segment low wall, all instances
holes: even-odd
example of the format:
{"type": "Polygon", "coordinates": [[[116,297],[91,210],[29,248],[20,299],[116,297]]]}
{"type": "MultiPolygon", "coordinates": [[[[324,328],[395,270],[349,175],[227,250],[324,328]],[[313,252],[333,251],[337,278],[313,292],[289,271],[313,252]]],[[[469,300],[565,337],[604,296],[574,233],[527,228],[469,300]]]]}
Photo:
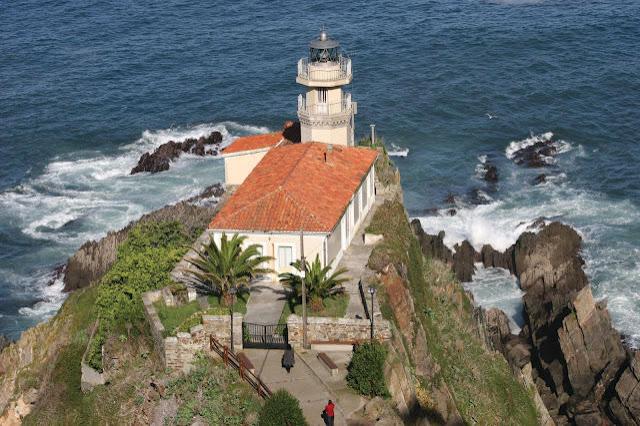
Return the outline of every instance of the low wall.
{"type": "Polygon", "coordinates": [[[89,366],[86,362],[87,353],[91,345],[91,343],[99,325],[99,320],[96,320],[93,326],[88,342],[89,342],[81,359],[81,388],[82,392],[88,392],[98,385],[104,385],[106,381],[104,372],[102,373],[89,366]]]}
{"type": "MultiPolygon", "coordinates": [[[[370,321],[366,319],[336,318],[329,317],[307,317],[307,337],[310,344],[352,344],[362,342],[369,341],[370,337],[370,321]]],[[[287,320],[288,334],[288,341],[294,348],[298,349],[302,348],[303,339],[302,318],[296,315],[290,315],[287,320]]],[[[376,315],[374,319],[374,338],[379,341],[385,341],[391,339],[391,327],[389,322],[376,315]]]]}
{"type": "MultiPolygon", "coordinates": [[[[164,367],[173,370],[187,372],[192,368],[195,357],[198,352],[209,352],[209,336],[213,335],[224,345],[230,346],[231,338],[231,315],[203,315],[201,324],[191,327],[189,332],[179,332],[174,336],[164,337],[165,328],[160,320],[153,304],[163,298],[162,290],[144,293],[142,297],[145,315],[149,323],[154,342],[154,346],[163,363],[164,367]]],[[[233,318],[234,324],[233,330],[234,336],[234,349],[237,351],[242,349],[242,327],[243,315],[235,313],[233,318]]]]}

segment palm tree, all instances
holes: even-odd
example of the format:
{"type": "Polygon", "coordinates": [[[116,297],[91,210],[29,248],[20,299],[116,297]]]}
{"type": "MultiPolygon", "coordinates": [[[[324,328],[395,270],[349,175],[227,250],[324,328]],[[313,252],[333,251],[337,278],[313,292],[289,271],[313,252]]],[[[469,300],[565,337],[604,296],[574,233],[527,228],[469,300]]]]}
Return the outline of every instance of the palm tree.
{"type": "Polygon", "coordinates": [[[234,234],[230,240],[223,232],[219,247],[213,238],[202,250],[193,249],[197,252],[197,258],[187,260],[196,269],[188,269],[187,273],[191,275],[193,285],[206,294],[216,294],[224,298],[225,303],[230,304],[229,289],[233,287],[241,288],[246,286],[258,275],[272,272],[272,270],[263,267],[264,262],[270,261],[272,257],[262,256],[258,250],[259,246],[255,244],[242,249],[242,244],[247,237],[234,234]]]}
{"type": "MultiPolygon", "coordinates": [[[[317,254],[314,262],[310,265],[305,259],[306,269],[306,276],[305,280],[307,301],[314,299],[323,299],[337,293],[344,291],[344,288],[336,288],[349,279],[343,276],[347,271],[346,267],[339,269],[330,274],[330,266],[322,267],[317,254]]],[[[302,275],[291,272],[279,274],[280,283],[292,289],[295,296],[298,300],[302,298],[302,275]]],[[[297,270],[303,272],[302,262],[298,260],[290,264],[297,270]]]]}

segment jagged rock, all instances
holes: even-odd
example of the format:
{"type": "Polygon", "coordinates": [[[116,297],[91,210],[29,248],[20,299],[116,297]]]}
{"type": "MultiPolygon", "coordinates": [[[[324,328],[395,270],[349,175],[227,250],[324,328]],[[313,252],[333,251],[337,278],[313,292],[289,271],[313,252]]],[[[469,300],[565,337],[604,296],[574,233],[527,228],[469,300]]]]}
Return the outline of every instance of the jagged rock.
{"type": "MultiPolygon", "coordinates": [[[[131,170],[131,174],[143,172],[157,173],[168,170],[171,162],[179,157],[183,153],[192,153],[196,155],[203,156],[206,154],[205,149],[205,145],[219,145],[222,141],[222,136],[220,132],[214,131],[208,136],[197,139],[189,138],[182,142],[170,141],[161,145],[152,153],[144,153],[140,158],[137,165],[131,170]]],[[[217,149],[208,151],[213,154],[217,154],[217,149]]]]}
{"type": "Polygon", "coordinates": [[[538,168],[547,166],[548,164],[547,158],[551,158],[557,154],[557,149],[553,140],[550,137],[549,139],[541,140],[531,145],[522,148],[513,154],[513,160],[516,164],[531,168],[538,168]]]}
{"type": "Polygon", "coordinates": [[[498,170],[496,166],[492,164],[488,163],[487,163],[483,165],[483,179],[488,182],[492,183],[496,183],[498,181],[499,177],[498,170]]]}
{"type": "Polygon", "coordinates": [[[3,349],[9,346],[12,342],[8,337],[2,334],[0,334],[0,353],[1,353],[3,349]]]}
{"type": "Polygon", "coordinates": [[[415,219],[411,221],[411,227],[419,242],[424,255],[430,258],[435,258],[443,261],[447,263],[451,263],[453,259],[453,255],[451,251],[444,243],[444,239],[445,233],[442,231],[436,235],[427,234],[423,229],[419,220],[415,219]]]}
{"type": "Polygon", "coordinates": [[[467,240],[465,240],[460,244],[456,244],[454,247],[455,252],[453,255],[453,269],[455,274],[459,281],[464,282],[470,282],[475,271],[475,267],[474,264],[477,254],[475,250],[467,240]]]}
{"type": "Polygon", "coordinates": [[[533,183],[534,185],[538,185],[546,182],[547,180],[547,178],[546,174],[540,174],[534,178],[533,183]]]}
{"type": "Polygon", "coordinates": [[[492,348],[504,354],[504,343],[511,335],[508,317],[504,312],[496,308],[491,308],[485,312],[487,337],[492,348]]]}
{"type": "Polygon", "coordinates": [[[608,408],[613,418],[617,420],[620,424],[640,425],[640,351],[636,351],[629,356],[630,360],[628,364],[623,371],[614,389],[614,394],[610,402],[608,408]]]}
{"type": "Polygon", "coordinates": [[[480,260],[485,268],[496,267],[509,270],[511,273],[515,273],[515,260],[513,256],[513,250],[509,249],[504,252],[496,251],[491,245],[486,244],[482,248],[479,255],[480,256],[480,260]]]}
{"type": "Polygon", "coordinates": [[[444,203],[449,204],[454,204],[456,203],[455,196],[453,193],[449,193],[446,197],[445,196],[444,203]]]}
{"type": "Polygon", "coordinates": [[[522,290],[526,292],[523,297],[526,324],[520,336],[504,345],[507,358],[512,365],[524,363],[530,358],[538,378],[537,385],[542,399],[557,423],[601,424],[608,414],[601,408],[608,406],[610,417],[624,422],[635,417],[628,400],[628,383],[633,383],[632,376],[620,372],[625,362],[626,356],[619,334],[612,326],[605,304],[595,302],[586,276],[582,268],[584,262],[580,256],[581,238],[571,227],[555,222],[543,228],[538,234],[524,232],[512,247],[501,253],[488,246],[484,246],[479,256],[485,266],[499,266],[509,270],[518,277],[522,290]],[[621,394],[612,399],[611,388],[621,389],[621,394]]]}
{"type": "Polygon", "coordinates": [[[454,216],[457,214],[457,210],[452,208],[453,209],[449,209],[447,212],[448,215],[453,217],[454,216]]]}

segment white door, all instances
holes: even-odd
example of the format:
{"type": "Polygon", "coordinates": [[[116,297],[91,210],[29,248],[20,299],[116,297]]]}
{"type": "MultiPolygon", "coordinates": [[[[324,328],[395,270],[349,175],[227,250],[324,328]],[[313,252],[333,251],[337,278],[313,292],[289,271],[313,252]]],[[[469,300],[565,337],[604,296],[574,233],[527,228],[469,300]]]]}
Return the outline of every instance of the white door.
{"type": "Polygon", "coordinates": [[[277,267],[277,272],[285,272],[290,271],[291,267],[290,265],[293,261],[293,246],[278,246],[276,259],[277,267]]]}

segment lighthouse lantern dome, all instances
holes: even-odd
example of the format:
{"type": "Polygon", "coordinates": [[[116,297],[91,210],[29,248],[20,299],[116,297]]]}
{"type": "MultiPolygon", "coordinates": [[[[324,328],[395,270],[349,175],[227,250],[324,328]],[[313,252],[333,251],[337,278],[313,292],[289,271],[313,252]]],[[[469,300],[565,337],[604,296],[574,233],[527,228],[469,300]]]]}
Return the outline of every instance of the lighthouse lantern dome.
{"type": "Polygon", "coordinates": [[[325,30],[322,30],[317,38],[310,42],[309,57],[310,62],[339,62],[339,43],[335,40],[330,38],[325,30]]]}

